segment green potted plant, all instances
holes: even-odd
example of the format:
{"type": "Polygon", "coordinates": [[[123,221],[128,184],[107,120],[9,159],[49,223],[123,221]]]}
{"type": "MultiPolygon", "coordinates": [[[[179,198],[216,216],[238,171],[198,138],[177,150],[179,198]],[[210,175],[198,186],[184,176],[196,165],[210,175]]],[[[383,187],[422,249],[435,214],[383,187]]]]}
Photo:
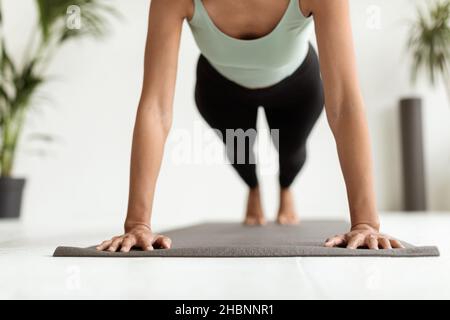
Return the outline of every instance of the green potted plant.
{"type": "Polygon", "coordinates": [[[412,56],[412,80],[415,82],[421,70],[426,71],[430,84],[435,86],[438,80],[443,81],[450,104],[450,0],[436,0],[430,2],[426,11],[419,9],[418,12],[417,20],[412,26],[408,43],[408,47],[412,56]]]}
{"type": "Polygon", "coordinates": [[[4,18],[0,1],[0,218],[18,218],[20,214],[22,195],[25,184],[25,179],[14,177],[14,163],[18,149],[18,145],[28,112],[33,106],[33,98],[35,94],[46,81],[45,70],[59,48],[71,41],[87,36],[99,37],[105,34],[107,16],[116,12],[102,0],[35,0],[35,4],[38,11],[38,25],[35,29],[36,34],[32,37],[24,55],[23,63],[19,64],[12,57],[8,49],[3,29],[4,18]]]}
{"type": "MultiPolygon", "coordinates": [[[[439,80],[443,82],[450,103],[450,0],[435,0],[429,2],[426,8],[418,7],[417,17],[411,26],[407,47],[412,58],[411,73],[411,79],[414,84],[419,76],[424,70],[431,85],[435,86],[439,80]]],[[[405,210],[412,211],[426,211],[425,178],[422,130],[422,99],[417,97],[402,99],[400,103],[400,111],[402,135],[405,210]]]]}

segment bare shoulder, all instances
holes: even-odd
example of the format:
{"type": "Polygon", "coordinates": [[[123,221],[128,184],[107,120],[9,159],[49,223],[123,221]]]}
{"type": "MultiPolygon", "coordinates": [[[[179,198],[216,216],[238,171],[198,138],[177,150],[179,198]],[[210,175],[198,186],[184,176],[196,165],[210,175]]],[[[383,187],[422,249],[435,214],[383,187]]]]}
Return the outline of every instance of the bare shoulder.
{"type": "Polygon", "coordinates": [[[159,12],[164,15],[168,14],[172,15],[176,15],[180,18],[185,19],[191,19],[194,13],[194,0],[151,0],[151,9],[159,12]]]}
{"type": "Polygon", "coordinates": [[[334,12],[337,10],[348,7],[348,0],[300,0],[303,13],[314,14],[326,12],[334,12]]]}
{"type": "Polygon", "coordinates": [[[310,16],[312,13],[312,0],[299,0],[300,11],[302,12],[304,16],[310,16]]]}

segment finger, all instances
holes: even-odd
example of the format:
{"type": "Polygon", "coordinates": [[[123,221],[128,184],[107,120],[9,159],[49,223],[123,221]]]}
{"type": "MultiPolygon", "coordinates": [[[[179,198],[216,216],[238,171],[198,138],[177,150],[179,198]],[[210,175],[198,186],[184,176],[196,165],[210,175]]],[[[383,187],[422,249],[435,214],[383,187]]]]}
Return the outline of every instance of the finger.
{"type": "Polygon", "coordinates": [[[116,252],[117,250],[121,245],[123,241],[123,238],[119,238],[115,240],[114,240],[110,246],[109,245],[108,251],[112,252],[116,252]]]}
{"type": "Polygon", "coordinates": [[[326,240],[325,245],[327,247],[333,247],[341,245],[345,243],[345,237],[342,235],[337,235],[339,236],[335,236],[326,240]]]}
{"type": "Polygon", "coordinates": [[[379,244],[377,238],[374,236],[370,236],[368,240],[368,245],[369,249],[374,250],[379,250],[379,244]]]}
{"type": "Polygon", "coordinates": [[[108,241],[103,241],[103,242],[95,248],[99,251],[103,251],[109,247],[112,243],[112,240],[106,240],[108,241]]]}
{"type": "Polygon", "coordinates": [[[136,241],[134,237],[129,237],[125,238],[122,244],[121,248],[121,252],[122,252],[126,253],[130,251],[132,247],[136,244],[136,241]]]}
{"type": "Polygon", "coordinates": [[[401,242],[395,239],[391,239],[393,240],[390,240],[390,245],[391,243],[392,248],[400,249],[404,249],[405,247],[401,242]]]}
{"type": "Polygon", "coordinates": [[[389,240],[385,238],[380,238],[379,241],[380,246],[384,249],[392,249],[392,247],[389,240]]]}
{"type": "Polygon", "coordinates": [[[144,251],[153,251],[154,249],[152,245],[150,244],[143,246],[142,249],[144,251]]]}
{"type": "Polygon", "coordinates": [[[165,236],[158,236],[154,239],[153,246],[153,247],[161,249],[170,249],[171,245],[171,239],[165,236]]]}
{"type": "Polygon", "coordinates": [[[347,249],[357,249],[362,246],[364,245],[364,236],[361,234],[357,234],[348,241],[347,249]]]}
{"type": "Polygon", "coordinates": [[[325,244],[326,247],[336,247],[345,244],[345,237],[343,236],[335,236],[335,237],[328,239],[325,244]]]}
{"type": "Polygon", "coordinates": [[[152,251],[154,249],[150,240],[147,240],[149,239],[145,237],[141,237],[138,239],[137,246],[139,247],[144,251],[152,251]]]}

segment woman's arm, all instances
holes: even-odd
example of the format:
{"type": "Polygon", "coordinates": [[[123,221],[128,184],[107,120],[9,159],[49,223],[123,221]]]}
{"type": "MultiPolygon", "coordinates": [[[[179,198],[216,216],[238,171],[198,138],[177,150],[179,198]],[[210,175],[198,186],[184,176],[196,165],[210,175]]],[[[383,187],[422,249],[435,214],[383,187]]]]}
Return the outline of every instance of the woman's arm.
{"type": "Polygon", "coordinates": [[[402,247],[400,243],[386,236],[379,234],[380,222],[377,214],[369,133],[364,108],[364,104],[357,75],[356,61],[350,20],[348,0],[302,0],[302,11],[312,13],[314,18],[319,51],[321,70],[324,85],[326,110],[328,121],[336,141],[339,158],[346,185],[352,226],[352,230],[349,234],[335,237],[327,241],[328,246],[346,245],[351,248],[357,248],[366,245],[373,249],[380,248],[402,247]]]}
{"type": "Polygon", "coordinates": [[[173,101],[177,70],[178,55],[183,22],[190,13],[192,1],[188,0],[169,1],[165,0],[151,0],[147,43],[146,48],[143,87],[134,130],[131,163],[129,200],[128,211],[125,226],[125,234],[104,242],[97,249],[103,250],[128,252],[134,246],[150,251],[154,247],[169,248],[171,244],[170,238],[152,234],[151,221],[152,208],[157,178],[159,173],[164,151],[164,146],[171,126],[173,101]]]}

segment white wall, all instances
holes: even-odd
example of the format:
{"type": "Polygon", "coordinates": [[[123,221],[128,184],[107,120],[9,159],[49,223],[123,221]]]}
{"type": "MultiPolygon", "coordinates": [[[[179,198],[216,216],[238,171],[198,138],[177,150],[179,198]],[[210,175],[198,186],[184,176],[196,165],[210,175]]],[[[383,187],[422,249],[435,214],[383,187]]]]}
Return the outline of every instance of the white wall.
{"type": "MultiPolygon", "coordinates": [[[[41,113],[32,113],[27,131],[51,132],[59,138],[58,143],[47,148],[50,154],[43,158],[33,156],[27,151],[35,146],[29,142],[24,142],[16,172],[29,178],[24,213],[25,220],[61,219],[68,222],[72,219],[107,219],[121,222],[125,213],[127,199],[129,156],[133,123],[140,92],[149,0],[113,0],[124,17],[121,21],[114,22],[109,37],[103,41],[86,40],[72,44],[61,51],[48,73],[55,77],[39,95],[52,99],[51,103],[40,103],[41,113]]],[[[432,90],[423,84],[419,89],[410,89],[407,58],[404,51],[408,20],[414,15],[414,1],[406,0],[352,0],[352,15],[360,74],[373,142],[379,210],[401,210],[401,166],[397,101],[402,96],[418,92],[425,96],[425,135],[430,208],[434,210],[449,209],[450,177],[450,132],[448,124],[450,114],[443,90],[432,90]],[[380,29],[372,28],[370,22],[372,4],[381,10],[380,29]]],[[[177,165],[167,156],[159,181],[155,207],[155,224],[184,223],[208,219],[238,219],[242,217],[245,194],[245,187],[229,166],[177,165]]],[[[333,140],[323,115],[311,136],[308,163],[295,185],[299,210],[303,216],[312,217],[320,215],[346,216],[347,206],[344,187],[333,140]]],[[[174,129],[186,129],[192,131],[200,119],[193,102],[194,72],[198,52],[187,25],[183,34],[176,96],[174,129]]],[[[18,59],[34,21],[34,0],[3,0],[10,46],[18,59]]],[[[276,213],[276,177],[264,175],[263,182],[266,208],[270,217],[276,213]]]]}

